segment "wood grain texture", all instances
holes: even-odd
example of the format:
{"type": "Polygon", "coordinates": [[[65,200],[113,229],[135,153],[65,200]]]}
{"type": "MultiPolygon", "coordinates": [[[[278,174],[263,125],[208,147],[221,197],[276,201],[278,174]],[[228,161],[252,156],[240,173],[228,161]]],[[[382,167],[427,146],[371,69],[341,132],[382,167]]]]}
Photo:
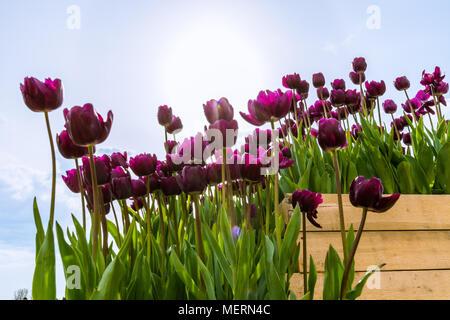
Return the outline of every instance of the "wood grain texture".
{"type": "MultiPolygon", "coordinates": [[[[369,212],[365,227],[365,230],[450,230],[450,195],[401,195],[394,207],[385,213],[377,213],[369,212]]],[[[316,232],[325,231],[339,231],[339,217],[336,194],[322,194],[323,202],[318,209],[318,217],[317,222],[322,225],[322,229],[315,228],[311,224],[307,223],[307,230],[316,232]]],[[[343,202],[346,228],[349,228],[352,223],[356,230],[360,222],[362,209],[351,206],[348,195],[343,195],[343,202]]],[[[285,217],[293,211],[290,199],[290,195],[287,195],[280,206],[282,212],[285,217]]]]}
{"type": "MultiPolygon", "coordinates": [[[[369,231],[363,233],[360,242],[355,258],[356,268],[357,271],[366,271],[368,266],[387,263],[383,270],[417,270],[440,269],[450,269],[450,231],[369,231]]],[[[318,271],[323,271],[325,259],[330,243],[342,257],[342,244],[339,232],[307,232],[307,240],[308,256],[312,255],[318,271]]],[[[300,271],[302,263],[300,260],[300,271]]]]}
{"type": "MultiPolygon", "coordinates": [[[[426,270],[424,271],[392,271],[376,273],[375,276],[379,276],[379,289],[376,289],[377,281],[373,277],[366,285],[359,299],[364,300],[427,300],[450,299],[450,270],[426,270]]],[[[291,289],[299,300],[303,295],[303,274],[294,274],[291,280],[291,289]]],[[[323,273],[319,273],[318,276],[314,298],[318,300],[322,299],[323,277],[323,273]]],[[[364,276],[364,272],[359,272],[355,274],[355,280],[354,285],[364,276]]]]}

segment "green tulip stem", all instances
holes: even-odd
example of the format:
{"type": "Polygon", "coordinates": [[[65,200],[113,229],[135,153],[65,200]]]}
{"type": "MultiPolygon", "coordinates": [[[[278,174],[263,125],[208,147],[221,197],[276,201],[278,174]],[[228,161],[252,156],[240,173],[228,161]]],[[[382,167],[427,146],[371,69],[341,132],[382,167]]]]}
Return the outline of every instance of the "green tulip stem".
{"type": "Polygon", "coordinates": [[[367,118],[368,116],[368,112],[366,103],[365,98],[363,91],[362,82],[362,75],[363,74],[359,73],[359,82],[360,88],[361,102],[363,109],[364,116],[367,118]]]}
{"type": "Polygon", "coordinates": [[[410,108],[413,115],[414,123],[417,127],[417,122],[418,120],[416,116],[415,112],[413,108],[408,94],[406,88],[404,91],[407,98],[408,104],[410,108]]]}
{"type": "MultiPolygon", "coordinates": [[[[276,239],[277,239],[278,249],[281,250],[281,228],[279,220],[279,183],[278,168],[276,168],[276,172],[274,174],[274,199],[275,215],[275,219],[276,239]]],[[[275,148],[274,153],[275,157],[278,156],[278,145],[276,145],[277,147],[275,148]]],[[[271,123],[272,131],[276,130],[275,129],[274,122],[272,119],[271,123]]]]}
{"type": "Polygon", "coordinates": [[[100,216],[100,210],[98,194],[98,188],[96,170],[93,153],[93,146],[88,146],[88,150],[89,154],[92,184],[93,196],[93,228],[92,251],[92,255],[95,261],[97,256],[99,232],[100,216]]]}
{"type": "Polygon", "coordinates": [[[344,257],[344,261],[347,261],[347,257],[346,236],[345,225],[343,209],[342,196],[342,189],[340,179],[339,167],[338,163],[337,154],[336,150],[333,150],[332,153],[333,157],[334,165],[336,180],[336,184],[338,200],[339,213],[340,223],[340,227],[343,249],[344,257]]]}
{"type": "Polygon", "coordinates": [[[166,250],[166,246],[165,239],[166,241],[165,231],[164,218],[163,209],[163,205],[161,200],[162,196],[160,191],[157,191],[157,202],[159,210],[160,215],[160,219],[159,223],[160,227],[160,239],[162,254],[162,267],[161,269],[164,275],[165,272],[165,262],[166,250]]]}
{"type": "Polygon", "coordinates": [[[259,224],[260,222],[261,235],[263,234],[264,228],[264,221],[262,208],[263,208],[262,204],[261,195],[261,184],[257,184],[256,187],[257,193],[257,197],[259,209],[259,220],[260,218],[259,224]]]}
{"type": "Polygon", "coordinates": [[[380,128],[379,129],[381,134],[383,134],[383,130],[381,116],[380,105],[379,98],[377,95],[377,108],[378,112],[379,124],[380,128]]]}
{"type": "Polygon", "coordinates": [[[83,184],[81,180],[80,168],[79,167],[78,158],[75,159],[75,160],[77,175],[78,182],[80,191],[82,208],[82,216],[83,222],[82,220],[84,232],[85,231],[86,233],[86,219],[85,206],[84,193],[84,189],[83,184]]]}
{"type": "Polygon", "coordinates": [[[199,206],[199,194],[197,193],[193,193],[192,195],[193,197],[195,209],[195,214],[196,226],[198,253],[201,260],[204,261],[204,253],[202,237],[201,228],[201,222],[199,206]]]}
{"type": "Polygon", "coordinates": [[[265,221],[266,231],[266,235],[269,235],[270,227],[270,214],[271,210],[270,197],[270,185],[271,181],[269,174],[266,179],[266,217],[265,221]]]}
{"type": "Polygon", "coordinates": [[[397,128],[394,118],[393,114],[391,112],[391,116],[393,123],[394,131],[395,131],[397,138],[397,144],[400,144],[401,142],[400,135],[397,128]]]}
{"type": "Polygon", "coordinates": [[[306,212],[302,212],[302,229],[303,255],[303,276],[304,290],[304,294],[306,294],[308,290],[307,279],[307,251],[306,232],[306,212]]]}
{"type": "Polygon", "coordinates": [[[50,214],[49,223],[48,225],[51,229],[53,226],[54,218],[55,204],[55,200],[56,178],[56,167],[55,150],[52,135],[49,118],[48,113],[46,110],[44,113],[49,140],[50,144],[52,161],[52,184],[51,195],[50,214]]]}
{"type": "Polygon", "coordinates": [[[151,248],[151,236],[152,232],[151,227],[151,221],[150,200],[150,176],[147,176],[146,182],[147,198],[146,196],[147,199],[142,198],[143,201],[145,205],[147,225],[147,261],[150,266],[151,248]]]}
{"type": "MultiPolygon", "coordinates": [[[[125,235],[127,234],[129,230],[131,225],[129,217],[128,207],[125,199],[120,201],[122,201],[122,213],[123,217],[125,220],[125,227],[126,225],[125,231],[125,235]]],[[[134,264],[134,254],[133,241],[131,241],[130,246],[129,252],[130,256],[131,270],[133,270],[134,264]]]]}
{"type": "Polygon", "coordinates": [[[165,134],[165,149],[167,155],[169,153],[168,138],[167,132],[167,128],[165,126],[164,130],[165,134]]]}
{"type": "Polygon", "coordinates": [[[363,230],[368,210],[367,208],[363,208],[363,212],[359,228],[357,232],[357,234],[353,243],[352,246],[349,258],[346,263],[343,275],[341,286],[341,292],[340,297],[341,301],[344,298],[346,291],[348,277],[354,258],[363,230]]]}
{"type": "Polygon", "coordinates": [[[117,217],[117,216],[113,202],[112,200],[110,203],[113,213],[117,230],[118,234],[118,243],[119,249],[121,246],[121,238],[120,234],[119,223],[117,217]]]}
{"type": "Polygon", "coordinates": [[[225,205],[225,209],[226,207],[226,199],[225,180],[225,176],[226,160],[227,152],[226,154],[226,149],[224,146],[222,149],[222,166],[221,170],[222,178],[222,204],[225,205]]]}
{"type": "Polygon", "coordinates": [[[440,105],[435,93],[433,85],[430,85],[431,90],[433,98],[433,100],[435,104],[437,113],[438,123],[439,125],[442,118],[442,113],[440,109],[440,105]]]}

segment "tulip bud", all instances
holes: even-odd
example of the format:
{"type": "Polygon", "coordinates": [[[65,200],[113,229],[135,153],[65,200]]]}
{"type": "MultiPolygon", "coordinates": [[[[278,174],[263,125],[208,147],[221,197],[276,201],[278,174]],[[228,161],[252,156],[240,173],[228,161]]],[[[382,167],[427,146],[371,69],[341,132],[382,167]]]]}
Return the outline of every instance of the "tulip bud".
{"type": "Polygon", "coordinates": [[[346,100],[346,94],[344,90],[342,89],[336,89],[331,91],[331,99],[330,97],[331,103],[335,106],[340,106],[345,104],[346,100]]]}
{"type": "Polygon", "coordinates": [[[317,91],[317,97],[322,100],[325,100],[329,98],[330,96],[328,89],[325,87],[321,87],[323,88],[318,88],[317,91]]]}
{"type": "Polygon", "coordinates": [[[397,110],[397,106],[395,102],[392,100],[389,99],[385,100],[383,104],[383,108],[385,112],[385,113],[390,114],[394,114],[397,110]]]}
{"type": "Polygon", "coordinates": [[[298,92],[304,100],[305,99],[308,97],[309,87],[310,86],[308,82],[305,80],[301,80],[298,88],[297,89],[298,92]]]}
{"type": "Polygon", "coordinates": [[[209,101],[203,105],[205,115],[209,123],[212,124],[219,120],[225,120],[229,121],[233,120],[234,112],[233,108],[229,102],[226,98],[222,98],[217,101],[213,99],[209,101]]]}
{"type": "Polygon", "coordinates": [[[323,74],[321,73],[315,73],[312,78],[313,86],[316,88],[322,88],[325,84],[325,79],[323,74]]]}
{"type": "Polygon", "coordinates": [[[69,135],[74,143],[75,144],[81,146],[92,146],[101,143],[106,140],[110,132],[113,119],[113,115],[111,111],[108,112],[107,122],[104,122],[102,117],[98,113],[96,114],[92,104],[88,103],[82,107],[76,106],[70,109],[70,111],[67,109],[64,110],[64,116],[66,121],[65,126],[69,135]]]}
{"type": "Polygon", "coordinates": [[[397,193],[387,197],[383,197],[383,187],[380,179],[376,178],[366,179],[362,176],[359,176],[351,182],[349,198],[353,206],[358,207],[367,208],[368,211],[379,212],[379,213],[384,212],[391,208],[396,202],[401,195],[397,193]]]}
{"type": "Polygon", "coordinates": [[[62,105],[63,99],[63,89],[62,84],[60,79],[50,80],[52,79],[48,78],[43,82],[33,77],[26,77],[24,80],[24,84],[20,84],[20,87],[22,94],[24,102],[28,107],[31,110],[35,112],[48,112],[54,110],[58,108],[62,105]]]}
{"type": "Polygon", "coordinates": [[[354,72],[359,73],[363,73],[366,71],[367,65],[367,64],[364,58],[362,57],[358,57],[360,58],[354,58],[353,62],[352,63],[353,68],[354,72]]]}
{"type": "Polygon", "coordinates": [[[325,151],[332,151],[338,149],[344,149],[347,145],[347,141],[345,132],[340,125],[338,120],[331,118],[333,119],[321,119],[319,122],[318,137],[318,141],[321,148],[325,151]]]}
{"type": "Polygon", "coordinates": [[[167,127],[171,124],[172,120],[172,108],[171,108],[166,105],[162,105],[164,106],[159,106],[157,116],[158,121],[161,126],[167,127]]]}
{"type": "MultiPolygon", "coordinates": [[[[56,140],[57,146],[62,156],[67,159],[74,159],[83,157],[88,155],[88,148],[75,145],[72,141],[66,130],[64,130],[58,135],[57,133],[56,138],[56,140]]],[[[94,151],[95,153],[95,148],[94,151]]]]}
{"type": "Polygon", "coordinates": [[[405,145],[412,145],[412,142],[411,135],[408,131],[408,133],[404,133],[403,136],[403,141],[405,145]]]}
{"type": "Polygon", "coordinates": [[[292,89],[298,89],[300,85],[300,80],[301,82],[300,76],[296,73],[288,75],[287,75],[282,78],[282,83],[285,88],[292,89]]]}
{"type": "Polygon", "coordinates": [[[177,182],[181,190],[186,193],[201,192],[206,188],[206,170],[199,166],[185,166],[182,171],[180,175],[176,176],[177,182]]]}
{"type": "Polygon", "coordinates": [[[366,78],[364,73],[349,72],[349,76],[353,84],[358,85],[363,84],[366,78]]]}
{"type": "Polygon", "coordinates": [[[80,189],[77,171],[76,169],[71,169],[73,170],[66,171],[66,176],[63,175],[62,178],[65,183],[70,190],[74,193],[80,193],[80,189]]]}
{"type": "Polygon", "coordinates": [[[343,79],[335,79],[331,84],[332,89],[337,90],[339,90],[340,89],[345,91],[346,87],[345,82],[343,79]]]}
{"type": "Polygon", "coordinates": [[[394,81],[394,85],[397,90],[401,91],[406,90],[410,88],[410,83],[406,76],[401,76],[403,77],[399,77],[394,81]]]}

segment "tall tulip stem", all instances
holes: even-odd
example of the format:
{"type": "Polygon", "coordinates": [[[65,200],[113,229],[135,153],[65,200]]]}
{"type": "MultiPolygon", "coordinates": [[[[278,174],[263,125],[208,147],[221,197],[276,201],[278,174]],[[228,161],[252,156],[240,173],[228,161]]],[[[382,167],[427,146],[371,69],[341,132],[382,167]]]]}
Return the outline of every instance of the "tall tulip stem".
{"type": "Polygon", "coordinates": [[[96,170],[93,153],[93,146],[88,146],[88,148],[90,163],[91,174],[93,194],[93,206],[94,210],[93,219],[93,228],[92,251],[92,255],[95,261],[97,255],[98,245],[99,232],[100,222],[100,217],[98,192],[98,188],[96,170]]]}
{"type": "Polygon", "coordinates": [[[77,173],[77,177],[79,185],[80,192],[81,198],[82,210],[83,224],[83,228],[85,232],[86,230],[86,217],[85,208],[84,193],[84,189],[83,184],[81,180],[80,168],[79,167],[78,159],[75,159],[76,169],[77,173]]]}
{"type": "Polygon", "coordinates": [[[363,212],[359,228],[356,236],[352,246],[349,258],[346,263],[343,275],[341,286],[341,292],[340,297],[341,301],[343,299],[346,292],[347,282],[350,269],[352,265],[357,248],[361,237],[366,219],[368,209],[367,208],[363,208],[363,212]]]}
{"type": "Polygon", "coordinates": [[[307,249],[306,244],[307,246],[306,239],[306,212],[302,212],[302,230],[303,254],[303,274],[304,290],[304,294],[308,293],[307,292],[307,249]]]}
{"type": "Polygon", "coordinates": [[[344,257],[344,261],[347,261],[347,256],[348,256],[346,244],[346,236],[345,225],[343,209],[342,196],[342,191],[340,179],[339,167],[336,150],[333,150],[332,153],[333,157],[334,165],[336,180],[336,184],[338,200],[339,213],[340,221],[340,227],[343,249],[344,257]]]}
{"type": "Polygon", "coordinates": [[[197,237],[198,253],[201,260],[204,261],[204,253],[202,237],[201,228],[201,223],[199,205],[199,197],[198,193],[194,193],[193,195],[192,193],[194,200],[195,211],[196,229],[197,237]]]}
{"type": "MultiPolygon", "coordinates": [[[[279,182],[278,169],[278,165],[274,174],[274,201],[275,215],[275,219],[276,237],[279,251],[281,248],[281,229],[279,221],[279,182]]],[[[278,155],[278,144],[275,144],[275,148],[273,151],[276,158],[278,155]]],[[[274,121],[271,121],[272,131],[274,131],[275,130],[274,121]]],[[[278,162],[276,159],[276,164],[278,164],[278,162]]]]}
{"type": "Polygon", "coordinates": [[[55,150],[52,135],[49,119],[48,113],[46,110],[44,113],[49,140],[50,144],[52,161],[52,180],[51,199],[50,210],[49,227],[53,227],[54,218],[55,204],[55,199],[56,177],[56,167],[55,150]]]}

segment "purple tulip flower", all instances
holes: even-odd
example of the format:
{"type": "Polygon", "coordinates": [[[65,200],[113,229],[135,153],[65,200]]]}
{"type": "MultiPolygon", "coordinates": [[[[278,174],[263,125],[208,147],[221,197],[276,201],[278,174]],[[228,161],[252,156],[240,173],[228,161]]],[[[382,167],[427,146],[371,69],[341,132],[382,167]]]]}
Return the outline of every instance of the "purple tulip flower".
{"type": "Polygon", "coordinates": [[[308,190],[296,190],[292,195],[292,206],[295,208],[298,204],[300,211],[306,213],[306,217],[307,217],[311,224],[318,228],[323,228],[314,220],[317,219],[317,209],[320,204],[323,203],[322,195],[319,193],[312,192],[308,190]]]}
{"type": "Polygon", "coordinates": [[[54,110],[58,108],[62,105],[63,99],[63,87],[60,79],[51,80],[50,78],[45,79],[43,82],[33,77],[26,77],[24,80],[24,84],[20,84],[20,87],[22,94],[24,102],[28,107],[31,110],[35,112],[48,112],[54,110]]]}
{"type": "Polygon", "coordinates": [[[319,122],[318,137],[318,141],[321,148],[325,151],[332,151],[338,149],[344,149],[347,145],[347,141],[345,132],[342,128],[338,120],[331,118],[333,119],[321,119],[319,122]]]}
{"type": "MultiPolygon", "coordinates": [[[[59,150],[62,156],[67,159],[74,159],[83,157],[88,155],[88,148],[75,145],[65,129],[58,135],[57,133],[56,138],[56,143],[59,150]]],[[[95,152],[95,148],[94,151],[92,152],[95,152]]]]}

